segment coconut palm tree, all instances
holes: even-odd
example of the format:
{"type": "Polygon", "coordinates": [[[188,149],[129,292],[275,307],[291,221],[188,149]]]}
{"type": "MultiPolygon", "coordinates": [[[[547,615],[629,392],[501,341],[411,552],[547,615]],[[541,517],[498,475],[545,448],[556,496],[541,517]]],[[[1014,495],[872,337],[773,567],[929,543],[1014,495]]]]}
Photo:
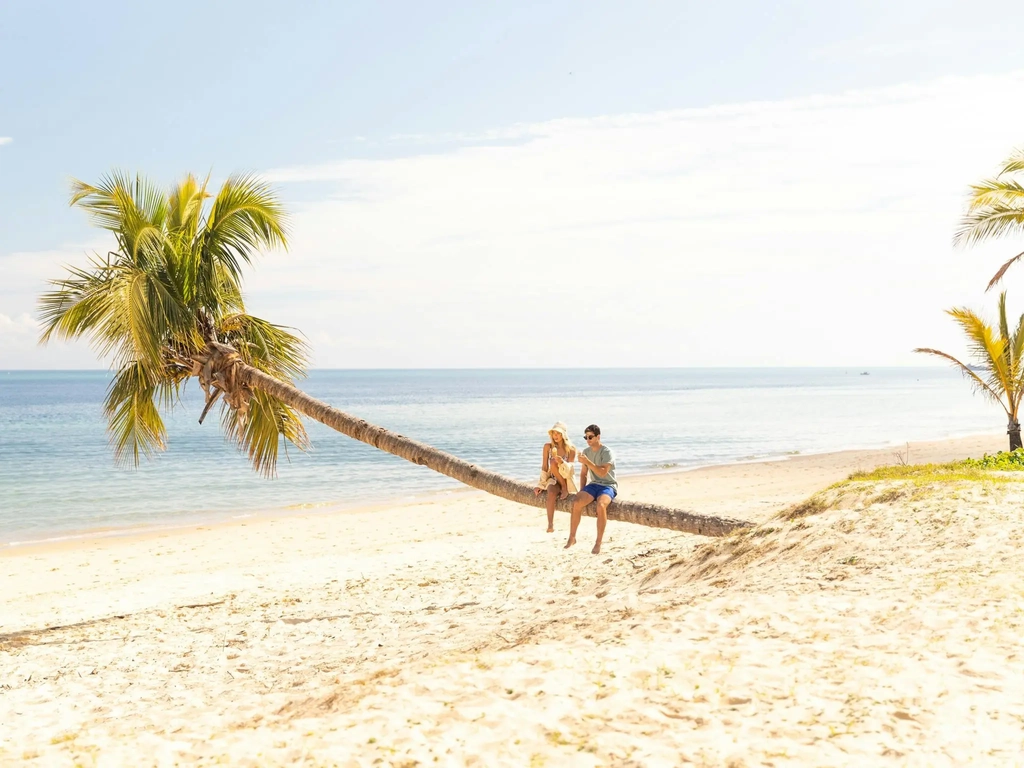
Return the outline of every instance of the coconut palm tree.
{"type": "MultiPolygon", "coordinates": [[[[958,245],[968,245],[996,238],[1021,235],[1024,231],[1024,150],[1016,149],[1006,160],[995,177],[983,180],[971,187],[966,211],[954,236],[954,243],[958,245]]],[[[1011,266],[1024,257],[1024,250],[1004,263],[989,282],[988,290],[997,284],[1011,266]]]]}
{"type": "Polygon", "coordinates": [[[999,325],[997,330],[989,326],[973,311],[961,307],[946,311],[960,326],[968,340],[973,367],[948,354],[931,348],[918,348],[913,351],[941,357],[952,362],[977,389],[1000,404],[1006,412],[1008,423],[1009,449],[1014,450],[1022,447],[1021,430],[1018,414],[1024,390],[1024,314],[1018,321],[1014,331],[1010,331],[1006,314],[1006,292],[999,296],[999,325]]]}
{"type": "MultiPolygon", "coordinates": [[[[146,179],[115,173],[95,185],[73,181],[71,204],[84,210],[96,225],[112,233],[117,245],[104,256],[94,256],[86,268],[72,268],[39,299],[42,340],[88,338],[102,357],[108,358],[115,373],[104,406],[116,458],[136,466],[142,457],[166,447],[166,431],[160,410],[174,405],[186,380],[196,376],[207,397],[200,423],[220,397],[222,424],[229,438],[247,451],[254,469],[268,476],[275,472],[280,447],[289,443],[303,449],[309,441],[298,414],[304,414],[346,435],[500,497],[536,507],[546,503],[530,487],[333,408],[297,389],[292,382],[305,373],[306,347],[300,338],[289,330],[246,313],[241,289],[242,271],[259,251],[287,245],[286,217],[280,201],[266,184],[253,176],[231,176],[214,195],[207,183],[189,175],[166,194],[146,179]]],[[[617,500],[608,510],[608,518],[717,537],[748,525],[744,520],[713,517],[651,504],[617,500]]],[[[558,508],[571,512],[571,500],[563,500],[558,508]]]]}

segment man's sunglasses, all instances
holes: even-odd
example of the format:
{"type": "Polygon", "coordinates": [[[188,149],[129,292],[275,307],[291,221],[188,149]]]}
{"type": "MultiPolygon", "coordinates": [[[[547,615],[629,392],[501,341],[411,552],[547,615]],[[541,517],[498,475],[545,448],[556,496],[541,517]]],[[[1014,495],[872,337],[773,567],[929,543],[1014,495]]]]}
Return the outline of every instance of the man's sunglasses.
{"type": "Polygon", "coordinates": [[[585,440],[590,440],[594,439],[597,435],[589,434],[585,434],[584,436],[585,440]]]}

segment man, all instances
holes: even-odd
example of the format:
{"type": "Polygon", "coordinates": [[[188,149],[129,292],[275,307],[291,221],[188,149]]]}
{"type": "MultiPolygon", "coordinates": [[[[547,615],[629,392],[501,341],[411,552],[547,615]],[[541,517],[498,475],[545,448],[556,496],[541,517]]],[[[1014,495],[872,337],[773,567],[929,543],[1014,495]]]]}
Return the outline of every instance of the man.
{"type": "Polygon", "coordinates": [[[578,454],[582,466],[579,483],[581,490],[575,497],[572,511],[569,538],[564,548],[568,549],[576,543],[576,534],[584,508],[596,499],[597,503],[597,537],[592,553],[599,554],[607,519],[607,508],[617,493],[617,482],[615,476],[615,457],[610,448],[601,443],[601,429],[593,423],[586,428],[584,436],[588,446],[578,454]],[[588,484],[588,474],[591,478],[588,484]]]}

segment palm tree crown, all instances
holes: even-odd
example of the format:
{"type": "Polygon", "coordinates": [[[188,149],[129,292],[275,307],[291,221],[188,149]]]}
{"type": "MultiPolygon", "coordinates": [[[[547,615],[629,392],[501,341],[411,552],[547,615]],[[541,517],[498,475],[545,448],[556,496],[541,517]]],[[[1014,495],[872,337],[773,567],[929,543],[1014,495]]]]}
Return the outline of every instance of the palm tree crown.
{"type": "MultiPolygon", "coordinates": [[[[1024,233],[1024,150],[1017,149],[1004,162],[995,178],[985,179],[971,187],[966,211],[954,236],[954,243],[958,245],[969,245],[996,238],[1019,235],[1024,233]]],[[[998,283],[1009,267],[1024,257],[1023,251],[1004,263],[990,281],[989,289],[998,283]]]]}
{"type": "MultiPolygon", "coordinates": [[[[207,190],[209,179],[200,182],[192,174],[166,192],[143,177],[114,173],[95,186],[74,180],[70,204],[85,210],[95,224],[113,234],[117,246],[104,256],[94,255],[86,269],[69,267],[65,279],[50,281],[53,289],[40,297],[41,341],[87,337],[101,356],[109,359],[115,375],[108,391],[104,410],[117,459],[137,466],[141,457],[165,448],[166,430],[159,408],[174,405],[187,378],[200,374],[209,341],[230,344],[242,361],[279,379],[290,380],[305,373],[306,348],[302,340],[286,329],[246,313],[241,290],[242,270],[260,250],[287,246],[286,217],[279,200],[265,183],[248,174],[229,177],[214,196],[207,190]]],[[[222,408],[222,424],[228,436],[247,452],[256,470],[273,475],[282,439],[305,448],[307,436],[295,410],[265,392],[235,391],[222,408]]],[[[208,397],[208,410],[220,391],[208,397]]]]}
{"type": "Polygon", "coordinates": [[[913,351],[941,357],[952,362],[977,389],[1001,405],[1007,416],[1011,450],[1021,447],[1020,425],[1018,419],[1019,408],[1024,394],[1024,315],[1019,319],[1015,328],[1011,331],[1007,320],[1006,309],[1006,292],[999,296],[999,328],[993,328],[974,312],[965,308],[946,310],[961,328],[968,340],[970,357],[974,362],[973,366],[966,364],[950,354],[930,348],[918,348],[913,351]]]}

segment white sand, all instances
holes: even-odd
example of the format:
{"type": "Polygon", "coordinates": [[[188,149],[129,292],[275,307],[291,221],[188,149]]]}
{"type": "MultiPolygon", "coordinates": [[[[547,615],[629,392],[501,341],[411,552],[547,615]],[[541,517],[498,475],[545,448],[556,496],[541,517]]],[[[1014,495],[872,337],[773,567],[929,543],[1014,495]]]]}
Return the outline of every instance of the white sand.
{"type": "MultiPolygon", "coordinates": [[[[824,496],[835,507],[787,521],[776,514],[856,470],[893,462],[893,450],[850,452],[625,480],[624,495],[764,522],[764,526],[728,539],[712,540],[611,522],[601,556],[589,555],[594,520],[585,517],[576,549],[563,551],[568,516],[558,514],[555,535],[544,534],[544,513],[473,493],[395,509],[264,519],[209,528],[6,551],[0,559],[0,764],[95,765],[454,765],[507,766],[829,765],[1024,765],[1024,570],[1021,563],[1024,483],[972,483],[935,490],[869,486],[824,496]]],[[[910,446],[914,463],[997,451],[1006,437],[989,437],[910,446]]]]}

